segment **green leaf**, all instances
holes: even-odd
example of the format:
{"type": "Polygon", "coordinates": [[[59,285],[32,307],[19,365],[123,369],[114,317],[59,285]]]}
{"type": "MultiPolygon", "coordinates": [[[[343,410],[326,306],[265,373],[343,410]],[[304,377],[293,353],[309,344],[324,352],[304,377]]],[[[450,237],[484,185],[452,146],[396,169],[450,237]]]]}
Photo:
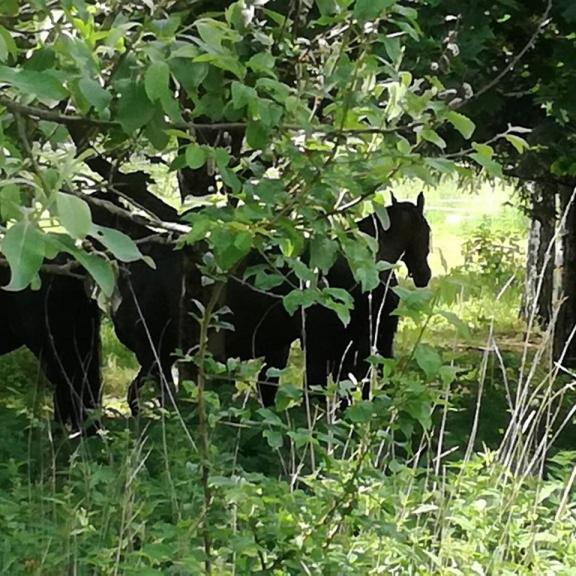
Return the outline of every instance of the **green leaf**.
{"type": "Polygon", "coordinates": [[[387,208],[384,205],[375,203],[374,205],[375,213],[379,220],[383,230],[386,231],[390,229],[391,223],[387,208]]]}
{"type": "Polygon", "coordinates": [[[472,135],[476,127],[474,123],[470,119],[463,115],[454,111],[450,111],[452,112],[448,112],[447,117],[448,121],[460,132],[465,139],[469,139],[472,135]]]}
{"type": "Polygon", "coordinates": [[[205,149],[201,146],[195,143],[191,143],[186,147],[185,154],[186,164],[192,169],[198,169],[202,167],[206,162],[207,158],[207,154],[205,149]]]}
{"type": "Polygon", "coordinates": [[[211,236],[211,240],[214,247],[214,252],[216,261],[223,270],[228,270],[235,264],[249,253],[252,247],[252,235],[246,230],[236,230],[229,227],[222,226],[212,231],[211,236]]]}
{"type": "Polygon", "coordinates": [[[438,135],[434,130],[427,128],[422,128],[419,133],[422,139],[432,143],[441,149],[443,149],[446,147],[446,143],[443,138],[438,135]]]}
{"type": "Polygon", "coordinates": [[[345,414],[347,419],[354,423],[365,423],[369,421],[373,416],[375,407],[374,403],[367,400],[362,400],[348,407],[345,414]]]}
{"type": "Polygon", "coordinates": [[[6,62],[9,56],[16,56],[18,51],[16,44],[10,33],[7,29],[0,25],[0,61],[6,62]]]}
{"type": "Polygon", "coordinates": [[[425,373],[428,378],[431,378],[437,375],[442,365],[442,359],[437,351],[429,345],[425,344],[418,344],[414,354],[415,359],[418,365],[425,373]]]}
{"type": "Polygon", "coordinates": [[[523,138],[516,135],[510,134],[506,134],[505,137],[506,140],[511,143],[519,154],[522,154],[525,150],[530,149],[529,143],[523,138]]]}
{"type": "Polygon", "coordinates": [[[260,122],[253,121],[248,123],[246,134],[246,139],[249,146],[254,149],[265,149],[268,143],[269,132],[265,126],[260,122]]]}
{"type": "Polygon", "coordinates": [[[59,192],[56,199],[58,215],[62,224],[72,237],[76,239],[83,239],[89,234],[92,224],[90,208],[86,202],[82,199],[73,195],[59,192]]]}
{"type": "Polygon", "coordinates": [[[11,273],[10,283],[2,288],[11,291],[18,291],[27,287],[37,275],[45,255],[45,235],[33,224],[26,221],[21,221],[10,227],[7,231],[1,245],[1,250],[9,264],[11,273]]]}
{"type": "MultiPolygon", "coordinates": [[[[282,381],[278,389],[275,398],[275,406],[277,411],[281,412],[298,405],[302,403],[303,387],[290,384],[282,381]]],[[[267,372],[267,376],[272,376],[269,369],[267,372]]]]}
{"type": "Polygon", "coordinates": [[[59,80],[48,71],[43,71],[27,70],[15,68],[9,68],[5,66],[0,66],[0,82],[5,82],[11,84],[25,94],[34,96],[43,102],[59,101],[67,97],[68,93],[59,80]]]}
{"type": "Polygon", "coordinates": [[[155,102],[171,95],[169,86],[170,74],[170,69],[168,65],[165,61],[158,61],[151,64],[146,71],[144,81],[146,93],[151,102],[155,102]]]}
{"type": "Polygon", "coordinates": [[[280,431],[272,430],[266,430],[262,433],[267,441],[269,446],[273,449],[278,449],[282,448],[283,444],[283,435],[280,431]]]}
{"type": "Polygon", "coordinates": [[[118,110],[118,119],[124,131],[129,135],[145,125],[154,115],[155,109],[148,98],[143,84],[132,83],[122,95],[120,99],[118,110]]]}
{"type": "Polygon", "coordinates": [[[101,243],[119,260],[123,262],[133,262],[144,258],[138,247],[130,237],[120,231],[106,227],[93,224],[92,225],[89,235],[101,243]]]}
{"type": "Polygon", "coordinates": [[[392,6],[396,3],[396,0],[356,0],[353,13],[353,16],[360,21],[368,21],[377,18],[383,10],[392,6]]]}
{"type": "Polygon", "coordinates": [[[16,184],[6,184],[0,188],[0,221],[6,222],[11,219],[18,219],[21,213],[22,204],[20,190],[19,186],[16,184]]]}
{"type": "Polygon", "coordinates": [[[3,0],[0,3],[0,13],[9,16],[17,16],[19,8],[18,3],[19,5],[19,0],[3,0]]]}
{"type": "Polygon", "coordinates": [[[66,251],[72,255],[87,271],[107,297],[111,297],[114,291],[116,281],[113,267],[109,261],[103,257],[96,254],[89,254],[77,249],[68,248],[66,251]]]}
{"type": "Polygon", "coordinates": [[[253,100],[257,99],[257,94],[255,89],[251,87],[245,85],[237,81],[233,81],[231,85],[231,94],[233,106],[236,109],[240,109],[246,106],[253,100]]]}
{"type": "Polygon", "coordinates": [[[266,52],[259,52],[250,58],[246,66],[255,72],[265,74],[272,77],[275,77],[274,71],[275,69],[275,59],[270,53],[266,52]]]}
{"type": "Polygon", "coordinates": [[[168,134],[168,126],[161,111],[157,110],[152,119],[147,124],[145,128],[145,135],[156,149],[160,151],[165,149],[170,142],[170,138],[168,134]]]}
{"type": "Polygon", "coordinates": [[[195,58],[194,57],[194,62],[203,63],[208,63],[216,67],[234,74],[238,79],[242,80],[246,74],[246,70],[243,64],[236,58],[232,56],[216,54],[203,54],[195,58]]]}
{"type": "Polygon", "coordinates": [[[472,144],[472,148],[482,156],[487,157],[485,158],[491,159],[493,156],[494,151],[492,147],[490,146],[491,145],[474,142],[472,144]]]}
{"type": "Polygon", "coordinates": [[[268,93],[278,102],[283,105],[288,97],[291,95],[291,91],[290,87],[283,83],[271,78],[259,78],[256,83],[256,87],[259,91],[268,93]]]}
{"type": "Polygon", "coordinates": [[[495,161],[488,157],[484,154],[478,153],[471,153],[469,156],[482,167],[483,167],[490,176],[495,177],[503,177],[502,169],[500,165],[495,161]]]}
{"type": "Polygon", "coordinates": [[[338,243],[325,236],[319,236],[314,236],[310,242],[310,266],[312,269],[317,268],[326,275],[337,259],[338,243]]]}
{"type": "Polygon", "coordinates": [[[307,288],[303,290],[294,289],[283,298],[284,306],[290,315],[293,315],[299,307],[306,308],[316,303],[318,303],[321,297],[321,293],[316,289],[307,288]]]}
{"type": "Polygon", "coordinates": [[[169,61],[170,68],[175,78],[188,94],[196,97],[198,89],[208,74],[209,68],[208,64],[196,63],[184,58],[174,58],[169,61]]]}
{"type": "Polygon", "coordinates": [[[393,65],[398,66],[400,63],[403,55],[402,46],[399,37],[391,37],[385,36],[383,40],[385,50],[391,60],[393,65]]]}
{"type": "Polygon", "coordinates": [[[107,108],[112,100],[112,95],[97,82],[90,78],[84,77],[79,81],[78,85],[82,94],[89,104],[95,108],[99,112],[101,112],[107,108]]]}

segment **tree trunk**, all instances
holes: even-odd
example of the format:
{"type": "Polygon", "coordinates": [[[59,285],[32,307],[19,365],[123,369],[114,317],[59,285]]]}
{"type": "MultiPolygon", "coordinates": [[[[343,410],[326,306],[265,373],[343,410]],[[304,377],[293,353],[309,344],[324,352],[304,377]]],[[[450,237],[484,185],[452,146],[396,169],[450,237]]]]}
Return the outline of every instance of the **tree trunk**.
{"type": "Polygon", "coordinates": [[[555,230],[555,200],[557,185],[548,183],[532,183],[531,195],[533,199],[531,214],[531,223],[529,236],[525,284],[521,307],[521,317],[528,321],[533,315],[542,328],[548,326],[552,316],[552,308],[554,284],[553,279],[555,256],[555,248],[551,245],[555,230]]]}
{"type": "Polygon", "coordinates": [[[557,301],[560,306],[554,334],[554,358],[559,359],[563,358],[562,363],[568,366],[576,366],[576,339],[573,333],[576,326],[576,208],[573,196],[573,188],[566,186],[559,186],[560,214],[567,212],[564,225],[558,246],[559,264],[555,280],[556,284],[555,289],[557,301]]]}

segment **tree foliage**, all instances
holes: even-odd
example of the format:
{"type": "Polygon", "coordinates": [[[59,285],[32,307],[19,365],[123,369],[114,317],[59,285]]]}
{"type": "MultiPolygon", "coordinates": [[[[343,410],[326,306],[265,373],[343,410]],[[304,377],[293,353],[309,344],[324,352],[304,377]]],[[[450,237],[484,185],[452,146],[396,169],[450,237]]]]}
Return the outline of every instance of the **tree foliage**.
{"type": "MultiPolygon", "coordinates": [[[[288,4],[243,0],[217,8],[214,4],[167,1],[95,3],[82,0],[40,1],[2,4],[0,21],[2,177],[0,196],[3,224],[2,250],[15,275],[9,288],[21,288],[36,280],[43,259],[66,253],[79,260],[106,293],[110,293],[114,259],[129,261],[140,256],[131,238],[94,221],[94,190],[111,199],[127,176],[118,170],[133,156],[167,163],[173,171],[212,175],[216,185],[192,192],[202,197],[201,206],[183,218],[190,226],[179,239],[190,245],[202,240],[214,257],[211,270],[231,271],[252,249],[278,258],[267,276],[256,274],[267,285],[278,267],[287,266],[302,280],[310,281],[316,275],[300,258],[308,242],[313,249],[313,265],[326,272],[339,250],[345,252],[355,276],[365,289],[373,288],[377,280],[372,243],[360,233],[352,232],[355,242],[348,242],[354,217],[384,202],[378,191],[392,188],[396,181],[408,178],[430,183],[441,174],[465,170],[459,163],[468,152],[446,153],[446,138],[456,133],[466,140],[474,134],[474,124],[439,97],[444,87],[430,72],[418,77],[404,62],[405,43],[423,38],[417,10],[408,2],[320,1],[313,5],[299,2],[288,4]],[[12,245],[20,249],[18,272],[11,256],[12,245]],[[102,157],[111,161],[106,172],[97,168],[102,157]],[[243,142],[241,146],[230,144],[230,134],[243,142]]],[[[498,170],[488,146],[473,142],[469,156],[491,173],[498,170]]],[[[306,298],[307,305],[327,298],[313,284],[306,298]]],[[[146,223],[159,225],[157,210],[141,213],[146,223]]],[[[136,186],[124,190],[129,199],[136,186]]],[[[139,211],[132,204],[127,215],[139,211]]]]}

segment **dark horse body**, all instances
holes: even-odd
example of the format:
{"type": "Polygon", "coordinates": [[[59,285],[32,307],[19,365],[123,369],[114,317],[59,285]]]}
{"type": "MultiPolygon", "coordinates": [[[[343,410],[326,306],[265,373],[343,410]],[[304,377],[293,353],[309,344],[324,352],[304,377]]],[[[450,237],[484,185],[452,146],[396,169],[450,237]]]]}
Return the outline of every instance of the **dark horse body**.
{"type": "MultiPolygon", "coordinates": [[[[54,386],[54,412],[56,421],[63,424],[69,423],[75,429],[81,429],[89,410],[98,406],[101,392],[100,361],[100,316],[96,302],[88,296],[83,281],[77,278],[51,274],[41,274],[42,284],[39,290],[28,289],[18,292],[10,292],[0,289],[0,356],[23,346],[28,347],[39,359],[47,378],[54,386]]],[[[0,268],[0,285],[6,285],[9,280],[9,268],[0,268]]]]}
{"type": "MultiPolygon", "coordinates": [[[[304,326],[300,315],[289,316],[279,299],[254,292],[244,284],[237,284],[228,290],[228,304],[235,316],[236,332],[227,337],[226,350],[228,355],[246,358],[264,357],[267,367],[285,368],[291,344],[295,339],[305,336],[306,350],[306,384],[325,386],[329,374],[337,381],[352,373],[358,382],[367,376],[369,368],[367,357],[375,352],[385,357],[392,357],[394,337],[398,327],[398,317],[391,314],[398,307],[399,297],[390,289],[398,283],[392,270],[380,273],[380,284],[370,293],[362,292],[344,258],[340,256],[324,280],[329,286],[346,289],[352,295],[354,306],[349,324],[345,327],[335,313],[317,304],[306,310],[304,326]]],[[[401,259],[405,262],[416,286],[422,287],[428,284],[431,274],[427,261],[430,229],[423,215],[424,199],[420,193],[417,205],[406,202],[399,203],[394,200],[389,208],[390,228],[385,231],[376,217],[369,217],[359,223],[359,230],[376,238],[378,245],[377,259],[392,263],[401,259]]],[[[273,403],[277,382],[269,380],[269,384],[263,383],[260,387],[263,402],[267,405],[273,403]]],[[[364,387],[364,396],[368,395],[368,387],[364,387]]]]}
{"type": "MultiPolygon", "coordinates": [[[[324,280],[329,286],[347,289],[353,297],[354,307],[349,325],[345,327],[334,312],[318,305],[306,310],[307,383],[325,385],[329,373],[335,378],[352,373],[359,381],[366,375],[368,368],[367,357],[373,352],[392,357],[392,346],[399,319],[391,314],[398,304],[398,297],[390,288],[397,282],[391,271],[381,273],[379,286],[369,294],[361,292],[344,258],[339,258],[324,280]]],[[[130,274],[120,283],[124,301],[113,318],[119,338],[135,352],[142,367],[129,392],[129,400],[133,413],[137,411],[137,390],[148,376],[172,388],[171,366],[174,360],[172,355],[179,340],[179,303],[182,293],[182,254],[160,246],[154,257],[157,267],[156,272],[142,263],[130,265],[130,274]]],[[[226,290],[226,303],[233,313],[234,332],[226,333],[225,355],[244,359],[263,357],[267,367],[285,368],[291,343],[303,335],[300,314],[290,316],[284,308],[280,297],[287,291],[281,286],[276,294],[266,295],[232,279],[226,290]]],[[[423,215],[424,198],[420,194],[417,204],[395,202],[388,208],[391,226],[385,231],[376,218],[370,217],[359,223],[360,230],[376,238],[378,245],[377,259],[393,263],[403,258],[417,286],[426,286],[430,278],[430,270],[426,260],[429,249],[429,227],[423,215]]],[[[273,403],[276,386],[271,382],[260,387],[263,403],[273,403]]]]}

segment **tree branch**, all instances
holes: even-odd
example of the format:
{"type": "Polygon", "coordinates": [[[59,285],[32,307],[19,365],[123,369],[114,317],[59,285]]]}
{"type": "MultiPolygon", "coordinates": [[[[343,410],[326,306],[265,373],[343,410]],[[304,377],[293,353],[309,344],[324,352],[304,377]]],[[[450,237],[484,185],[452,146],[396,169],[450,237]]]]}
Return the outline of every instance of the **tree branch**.
{"type": "MultiPolygon", "coordinates": [[[[120,121],[114,120],[105,120],[57,112],[38,107],[21,104],[5,96],[0,96],[0,106],[4,106],[13,113],[66,125],[77,125],[92,126],[104,128],[121,127],[120,121]]],[[[412,125],[383,128],[369,127],[357,129],[349,129],[337,130],[329,125],[319,125],[312,127],[313,131],[320,132],[324,131],[330,135],[337,137],[341,135],[353,135],[390,134],[409,130],[412,125]]],[[[184,130],[196,130],[215,131],[247,128],[248,122],[229,122],[207,123],[186,122],[182,123],[166,123],[168,128],[184,130]]],[[[278,127],[279,130],[288,130],[292,131],[303,130],[303,126],[287,124],[278,127]]]]}

